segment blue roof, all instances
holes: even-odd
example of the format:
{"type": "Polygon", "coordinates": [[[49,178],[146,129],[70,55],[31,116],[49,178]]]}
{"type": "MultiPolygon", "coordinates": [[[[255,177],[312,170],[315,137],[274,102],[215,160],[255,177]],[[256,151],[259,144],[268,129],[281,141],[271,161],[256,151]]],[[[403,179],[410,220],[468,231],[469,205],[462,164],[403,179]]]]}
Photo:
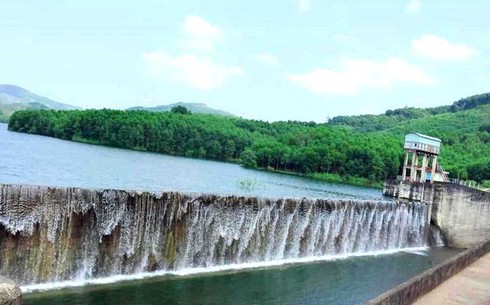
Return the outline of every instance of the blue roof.
{"type": "Polygon", "coordinates": [[[441,142],[441,140],[437,138],[426,135],[419,133],[411,133],[416,135],[417,135],[417,136],[431,140],[432,140],[436,141],[441,142]]]}
{"type": "Polygon", "coordinates": [[[437,138],[418,133],[410,133],[405,136],[405,143],[404,147],[410,149],[415,149],[424,151],[428,151],[434,153],[439,153],[439,149],[441,145],[441,140],[437,138]]]}

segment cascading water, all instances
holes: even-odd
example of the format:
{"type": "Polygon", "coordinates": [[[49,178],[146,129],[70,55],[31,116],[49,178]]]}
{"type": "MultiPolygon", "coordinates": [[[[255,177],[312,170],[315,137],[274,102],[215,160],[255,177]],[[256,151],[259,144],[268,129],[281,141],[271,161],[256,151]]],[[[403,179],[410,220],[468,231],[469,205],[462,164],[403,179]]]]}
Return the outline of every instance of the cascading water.
{"type": "Polygon", "coordinates": [[[440,247],[445,245],[444,238],[442,233],[439,227],[431,224],[429,230],[428,242],[431,246],[435,246],[440,247]]]}
{"type": "Polygon", "coordinates": [[[0,273],[22,284],[29,284],[103,277],[120,274],[129,274],[159,270],[171,270],[239,264],[340,254],[361,253],[411,247],[426,246],[428,227],[428,206],[420,203],[335,200],[278,200],[225,196],[164,193],[160,195],[112,190],[92,190],[73,188],[54,188],[34,186],[0,185],[0,273]]]}

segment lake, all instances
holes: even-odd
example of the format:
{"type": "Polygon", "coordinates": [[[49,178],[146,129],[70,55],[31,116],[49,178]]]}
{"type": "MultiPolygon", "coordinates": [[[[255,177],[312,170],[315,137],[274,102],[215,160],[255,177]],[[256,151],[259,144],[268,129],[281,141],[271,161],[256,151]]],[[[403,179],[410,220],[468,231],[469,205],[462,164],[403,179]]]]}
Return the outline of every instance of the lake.
{"type": "Polygon", "coordinates": [[[19,184],[34,184],[56,186],[73,186],[89,188],[144,190],[157,192],[168,191],[226,194],[280,198],[340,198],[390,200],[382,197],[380,189],[321,182],[298,176],[247,169],[235,164],[179,157],[72,142],[41,136],[7,131],[7,124],[0,124],[0,183],[19,184]]]}

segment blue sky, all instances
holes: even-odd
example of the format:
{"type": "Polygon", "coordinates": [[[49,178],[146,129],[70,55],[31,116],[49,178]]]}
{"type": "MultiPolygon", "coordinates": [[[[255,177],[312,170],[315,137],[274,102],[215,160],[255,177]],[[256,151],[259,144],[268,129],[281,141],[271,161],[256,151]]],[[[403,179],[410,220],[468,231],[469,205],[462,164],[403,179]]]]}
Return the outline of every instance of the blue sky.
{"type": "Polygon", "coordinates": [[[248,118],[268,120],[302,120],[323,122],[333,116],[383,112],[387,110],[407,106],[428,107],[452,103],[462,97],[490,91],[490,24],[488,20],[490,1],[405,0],[367,1],[334,0],[242,1],[169,1],[145,0],[134,1],[72,0],[1,0],[0,5],[0,83],[15,84],[52,99],[86,108],[125,108],[137,105],[152,106],[177,102],[200,102],[248,118]]]}

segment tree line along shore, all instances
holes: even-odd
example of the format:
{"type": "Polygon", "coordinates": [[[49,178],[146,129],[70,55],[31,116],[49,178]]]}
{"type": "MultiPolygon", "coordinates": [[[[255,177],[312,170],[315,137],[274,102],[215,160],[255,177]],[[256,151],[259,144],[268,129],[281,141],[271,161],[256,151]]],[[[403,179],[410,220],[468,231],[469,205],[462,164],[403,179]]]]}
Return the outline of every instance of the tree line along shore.
{"type": "Polygon", "coordinates": [[[68,140],[179,156],[236,162],[246,167],[300,174],[327,181],[379,186],[384,179],[397,177],[403,156],[403,135],[413,131],[428,134],[442,139],[443,144],[440,162],[453,178],[470,179],[485,184],[490,182],[490,96],[485,95],[483,101],[460,103],[459,107],[444,106],[436,108],[406,108],[388,111],[384,114],[332,118],[328,123],[300,122],[296,121],[268,122],[208,114],[194,114],[179,108],[169,112],[128,111],[104,109],[100,110],[23,110],[15,112],[9,120],[9,130],[48,136],[68,140]]]}

